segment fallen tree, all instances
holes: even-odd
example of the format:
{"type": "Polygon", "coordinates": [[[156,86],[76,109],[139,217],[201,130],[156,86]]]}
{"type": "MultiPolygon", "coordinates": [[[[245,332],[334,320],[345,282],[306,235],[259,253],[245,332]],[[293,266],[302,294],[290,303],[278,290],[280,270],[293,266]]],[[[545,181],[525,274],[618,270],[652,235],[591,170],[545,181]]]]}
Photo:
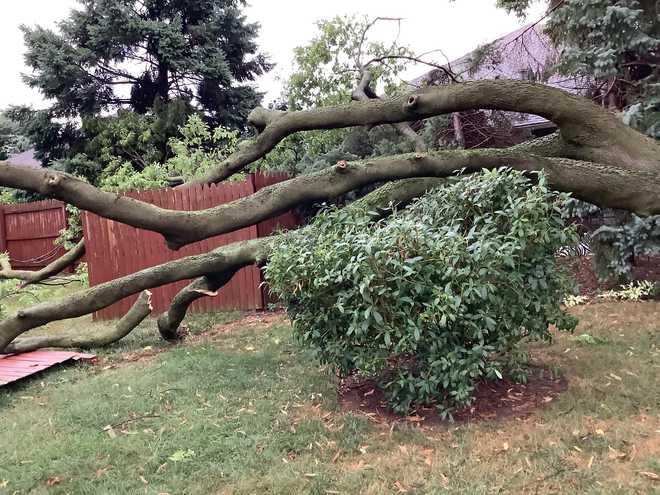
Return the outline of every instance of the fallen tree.
{"type": "MultiPolygon", "coordinates": [[[[204,178],[208,182],[218,182],[231,176],[268,153],[286,136],[301,131],[401,123],[447,113],[477,109],[503,110],[538,114],[552,120],[560,128],[556,134],[507,149],[451,150],[412,153],[356,162],[339,162],[330,168],[265,188],[251,196],[207,210],[189,212],[171,211],[114,193],[104,192],[72,176],[51,170],[35,170],[0,166],[0,185],[42,193],[120,222],[161,233],[170,248],[176,249],[191,242],[232,231],[274,216],[298,204],[332,198],[366,185],[414,177],[448,177],[459,171],[467,173],[506,166],[522,171],[545,171],[550,186],[598,205],[622,208],[644,215],[660,213],[660,144],[624,125],[617,116],[581,97],[539,84],[516,81],[494,80],[434,87],[389,100],[356,101],[346,105],[293,112],[283,112],[257,108],[252,113],[249,120],[259,131],[257,137],[246,142],[204,178]]],[[[205,282],[197,282],[175,298],[170,312],[161,319],[161,331],[166,338],[176,338],[177,328],[190,303],[203,291],[215,292],[242,266],[266,259],[275,239],[261,239],[233,244],[206,254],[184,258],[142,271],[54,301],[22,309],[0,322],[0,351],[24,333],[50,321],[89,314],[131,294],[177,280],[206,276],[205,282]]],[[[414,182],[397,181],[387,194],[398,200],[424,193],[414,182]]]]}
{"type": "Polygon", "coordinates": [[[16,353],[27,352],[42,348],[80,348],[84,349],[96,347],[102,347],[121,340],[137,327],[142,321],[150,315],[153,310],[151,303],[151,291],[145,290],[140,295],[129,311],[117,321],[115,325],[91,335],[79,334],[70,335],[50,334],[20,338],[15,340],[5,347],[4,352],[16,353]]]}

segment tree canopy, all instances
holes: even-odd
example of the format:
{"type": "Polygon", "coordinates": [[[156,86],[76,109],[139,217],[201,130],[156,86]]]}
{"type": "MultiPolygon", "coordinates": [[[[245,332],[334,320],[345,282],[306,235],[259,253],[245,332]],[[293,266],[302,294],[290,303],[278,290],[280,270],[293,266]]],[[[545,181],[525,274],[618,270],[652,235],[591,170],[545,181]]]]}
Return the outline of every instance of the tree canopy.
{"type": "Polygon", "coordinates": [[[152,108],[156,99],[166,102],[177,98],[189,101],[216,123],[239,128],[243,126],[249,110],[259,103],[261,95],[248,83],[272,67],[266,56],[258,51],[256,40],[259,24],[247,22],[241,11],[245,0],[80,0],[80,7],[71,11],[69,17],[59,23],[57,32],[39,26],[22,26],[27,49],[26,62],[33,72],[24,77],[29,86],[39,89],[45,97],[56,100],[52,111],[59,116],[91,116],[105,110],[127,107],[141,114],[152,108]]]}

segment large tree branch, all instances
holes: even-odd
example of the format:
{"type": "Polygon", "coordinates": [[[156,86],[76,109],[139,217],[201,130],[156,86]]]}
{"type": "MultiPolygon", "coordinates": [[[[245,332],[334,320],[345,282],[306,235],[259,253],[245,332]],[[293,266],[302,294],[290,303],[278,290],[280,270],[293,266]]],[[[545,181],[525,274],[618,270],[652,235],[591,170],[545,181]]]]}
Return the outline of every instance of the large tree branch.
{"type": "MultiPolygon", "coordinates": [[[[368,101],[372,99],[380,99],[370,86],[373,78],[371,71],[364,66],[361,70],[361,78],[352,94],[352,98],[357,101],[368,101]]],[[[414,131],[408,122],[399,122],[392,125],[402,136],[410,140],[415,145],[415,150],[421,152],[427,150],[427,146],[421,136],[414,131]]]]}
{"type": "MultiPolygon", "coordinates": [[[[296,178],[242,200],[271,214],[279,205],[298,202],[300,197],[310,198],[310,194],[334,196],[360,185],[403,177],[447,177],[459,171],[474,172],[487,168],[506,166],[525,171],[545,171],[550,185],[560,190],[571,191],[578,197],[585,199],[599,196],[603,202],[655,213],[660,211],[655,200],[660,191],[660,179],[658,174],[630,171],[605,165],[560,158],[546,158],[509,150],[471,150],[467,151],[448,151],[424,154],[417,153],[357,163],[340,162],[335,166],[316,174],[296,178]],[[255,197],[262,201],[262,205],[254,205],[255,197]]],[[[231,274],[241,267],[265,259],[278,236],[240,242],[200,255],[186,257],[135,273],[68,296],[56,301],[45,302],[20,311],[0,322],[0,350],[24,332],[52,321],[80,316],[104,308],[130,294],[175,281],[211,274],[223,283],[221,277],[231,274]]],[[[166,333],[174,331],[193,298],[182,296],[171,321],[164,326],[166,333]]],[[[423,192],[429,182],[409,180],[399,184],[409,184],[410,191],[399,189],[399,200],[405,200],[406,194],[423,192]]],[[[390,199],[391,194],[380,199],[390,199]]]]}
{"type": "Polygon", "coordinates": [[[277,236],[273,237],[244,241],[221,247],[207,253],[186,257],[143,270],[87,289],[81,290],[59,299],[43,302],[28,308],[22,309],[0,321],[0,353],[10,343],[23,333],[50,322],[82,316],[104,308],[132,294],[172,282],[201,276],[210,273],[220,273],[240,268],[264,259],[269,253],[273,243],[277,240],[277,236]]]}
{"type": "Polygon", "coordinates": [[[77,348],[86,349],[105,346],[120,340],[126,336],[142,322],[153,310],[151,303],[151,291],[144,290],[129,311],[114,325],[93,334],[52,333],[38,336],[32,336],[16,339],[2,350],[7,353],[16,353],[27,352],[42,348],[77,348]]]}
{"type": "Polygon", "coordinates": [[[230,269],[222,273],[206,275],[195,280],[179,292],[173,299],[169,309],[158,318],[157,323],[160,335],[166,340],[171,341],[176,341],[180,340],[182,336],[178,331],[179,327],[185,316],[190,305],[195,301],[203,297],[210,296],[216,296],[218,292],[225,284],[229,282],[238,269],[230,269]]]}
{"type": "Polygon", "coordinates": [[[470,172],[506,166],[522,170],[537,171],[545,168],[552,185],[563,191],[572,192],[578,197],[601,206],[626,209],[642,215],[660,214],[660,173],[563,158],[551,158],[523,152],[521,148],[503,149],[451,150],[393,156],[352,163],[340,162],[335,166],[312,174],[301,176],[264,188],[249,196],[205,210],[195,211],[178,211],[165,209],[116,194],[102,191],[82,181],[58,172],[33,170],[0,165],[0,184],[45,193],[108,218],[163,234],[169,246],[175,249],[193,242],[248,226],[277,215],[301,203],[330,199],[355,189],[372,183],[414,177],[445,177],[463,169],[470,172]]]}
{"type": "Polygon", "coordinates": [[[566,157],[604,163],[617,166],[657,170],[660,165],[657,144],[624,124],[616,117],[587,99],[553,87],[521,81],[503,80],[483,80],[450,85],[429,87],[412,94],[388,100],[372,100],[339,106],[292,112],[284,112],[257,108],[250,114],[249,121],[261,132],[255,139],[244,142],[237,151],[196,182],[208,183],[219,182],[239,171],[249,164],[263,157],[288,135],[302,131],[403,122],[456,112],[480,109],[499,110],[540,115],[557,124],[561,131],[562,138],[568,146],[566,157]]]}
{"type": "MultiPolygon", "coordinates": [[[[0,351],[52,346],[80,347],[105,345],[129,333],[146,316],[143,305],[139,301],[112,331],[98,335],[55,336],[22,338],[9,347],[10,343],[20,335],[32,329],[52,321],[77,317],[96,311],[134,293],[175,281],[202,276],[186,287],[175,297],[169,311],[161,316],[158,321],[159,330],[165,339],[172,340],[178,338],[177,330],[190,304],[201,297],[211,294],[224,286],[241,267],[265,260],[282,234],[278,236],[234,243],[201,255],[191,256],[140,271],[130,275],[88,289],[82,290],[58,300],[45,302],[22,310],[0,322],[0,351]]],[[[388,183],[348,206],[348,208],[360,208],[367,211],[376,211],[378,216],[389,214],[389,205],[405,203],[440,184],[440,179],[425,178],[421,179],[409,179],[388,183]]]]}
{"type": "Polygon", "coordinates": [[[76,244],[76,246],[68,251],[63,255],[46,266],[37,271],[19,270],[13,270],[8,259],[0,259],[0,279],[18,279],[23,281],[23,286],[38,283],[61,272],[84,256],[85,252],[85,247],[84,238],[76,244]]]}

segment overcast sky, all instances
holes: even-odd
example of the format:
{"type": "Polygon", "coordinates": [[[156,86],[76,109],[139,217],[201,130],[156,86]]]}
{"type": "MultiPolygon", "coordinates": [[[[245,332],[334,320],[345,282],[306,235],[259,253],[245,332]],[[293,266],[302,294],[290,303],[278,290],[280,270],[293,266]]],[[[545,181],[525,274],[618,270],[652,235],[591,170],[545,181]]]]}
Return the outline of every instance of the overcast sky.
{"type": "MultiPolygon", "coordinates": [[[[470,51],[478,45],[493,40],[510,32],[526,23],[495,8],[495,0],[440,0],[409,2],[401,0],[330,0],[326,1],[302,0],[251,0],[246,13],[250,21],[258,21],[261,25],[259,44],[277,65],[275,70],[258,81],[259,89],[267,93],[267,101],[279,96],[281,85],[280,80],[290,72],[293,47],[306,44],[315,34],[315,21],[340,15],[353,13],[404,18],[399,42],[409,46],[418,53],[441,49],[452,60],[470,51]]],[[[21,81],[20,73],[26,71],[23,61],[24,46],[19,26],[23,24],[53,27],[57,21],[67,16],[70,9],[76,5],[76,0],[22,0],[4,5],[0,19],[0,37],[3,46],[0,52],[0,65],[3,73],[0,79],[0,109],[12,104],[29,104],[39,107],[46,105],[38,92],[30,89],[21,81]]],[[[542,1],[526,22],[535,20],[542,15],[542,1]]],[[[435,61],[445,63],[441,55],[435,54],[435,61]]],[[[382,32],[383,38],[389,33],[382,32]]]]}

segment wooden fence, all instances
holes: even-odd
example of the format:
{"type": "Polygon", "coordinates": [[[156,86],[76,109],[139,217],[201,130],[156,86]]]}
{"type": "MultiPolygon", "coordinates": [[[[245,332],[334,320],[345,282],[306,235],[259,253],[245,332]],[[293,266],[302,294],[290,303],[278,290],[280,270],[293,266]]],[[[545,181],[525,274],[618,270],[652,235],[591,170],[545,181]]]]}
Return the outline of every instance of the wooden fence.
{"type": "Polygon", "coordinates": [[[60,256],[65,252],[61,246],[53,244],[60,230],[66,228],[66,212],[64,203],[54,200],[47,200],[35,202],[0,206],[0,252],[9,252],[12,268],[33,270],[42,268],[60,256]]]}
{"type": "MultiPolygon", "coordinates": [[[[213,237],[187,246],[177,251],[172,251],[166,247],[163,237],[159,234],[112,221],[86,211],[83,215],[83,227],[86,243],[90,285],[95,285],[159,264],[186,256],[202,253],[233,242],[267,236],[278,228],[290,228],[298,225],[295,216],[289,213],[231,233],[213,237]]],[[[263,187],[285,180],[286,173],[272,174],[250,174],[245,181],[224,183],[217,185],[194,185],[184,188],[139,191],[128,193],[128,196],[169,209],[190,211],[208,208],[250,195],[263,187]]],[[[260,269],[256,266],[249,266],[242,269],[222,288],[217,296],[203,298],[193,304],[190,310],[199,312],[226,309],[262,309],[266,303],[266,298],[261,286],[262,279],[260,269]]],[[[154,289],[152,300],[155,314],[165,311],[175,295],[189,281],[181,281],[154,289]]],[[[126,313],[137,296],[130,296],[96,313],[95,317],[101,319],[117,318],[126,313]]]]}

